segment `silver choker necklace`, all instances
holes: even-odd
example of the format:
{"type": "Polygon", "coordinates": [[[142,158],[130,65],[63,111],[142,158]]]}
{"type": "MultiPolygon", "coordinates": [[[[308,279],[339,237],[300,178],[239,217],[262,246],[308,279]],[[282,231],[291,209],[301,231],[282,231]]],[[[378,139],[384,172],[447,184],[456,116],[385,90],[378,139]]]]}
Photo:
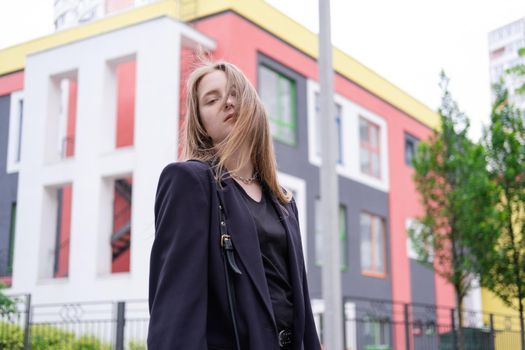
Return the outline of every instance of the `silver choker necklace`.
{"type": "Polygon", "coordinates": [[[247,178],[237,175],[234,173],[230,173],[232,177],[248,185],[251,184],[257,180],[258,173],[256,171],[251,177],[247,178]]]}

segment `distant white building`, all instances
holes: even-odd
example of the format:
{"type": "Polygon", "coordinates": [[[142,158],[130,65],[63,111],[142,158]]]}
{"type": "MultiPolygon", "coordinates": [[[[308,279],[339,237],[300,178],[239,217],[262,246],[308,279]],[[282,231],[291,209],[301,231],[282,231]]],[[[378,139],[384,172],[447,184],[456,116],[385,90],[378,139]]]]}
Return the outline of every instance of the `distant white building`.
{"type": "MultiPolygon", "coordinates": [[[[489,32],[489,60],[491,84],[497,83],[507,69],[519,64],[525,64],[525,56],[521,58],[518,54],[519,49],[525,47],[525,17],[489,32]]],[[[507,85],[511,93],[525,82],[525,78],[506,77],[507,85]]],[[[517,96],[513,93],[512,100],[520,108],[525,108],[525,96],[517,96]]]]}
{"type": "Polygon", "coordinates": [[[158,0],[55,0],[54,7],[54,18],[55,30],[61,30],[76,26],[108,15],[128,10],[158,0]]]}

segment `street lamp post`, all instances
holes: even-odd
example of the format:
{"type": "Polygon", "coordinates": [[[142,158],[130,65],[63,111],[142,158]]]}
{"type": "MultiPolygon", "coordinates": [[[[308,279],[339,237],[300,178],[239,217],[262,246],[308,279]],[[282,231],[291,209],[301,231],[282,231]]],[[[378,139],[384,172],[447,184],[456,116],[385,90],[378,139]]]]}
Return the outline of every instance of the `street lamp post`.
{"type": "Polygon", "coordinates": [[[322,278],[322,290],[324,302],[324,324],[323,334],[324,350],[343,350],[343,316],[341,286],[339,233],[339,212],[338,181],[336,169],[336,158],[337,154],[335,112],[333,84],[332,49],[330,23],[330,0],[319,0],[319,64],[320,98],[321,137],[319,141],[321,145],[321,154],[322,164],[320,168],[320,194],[321,226],[323,241],[322,278]]]}

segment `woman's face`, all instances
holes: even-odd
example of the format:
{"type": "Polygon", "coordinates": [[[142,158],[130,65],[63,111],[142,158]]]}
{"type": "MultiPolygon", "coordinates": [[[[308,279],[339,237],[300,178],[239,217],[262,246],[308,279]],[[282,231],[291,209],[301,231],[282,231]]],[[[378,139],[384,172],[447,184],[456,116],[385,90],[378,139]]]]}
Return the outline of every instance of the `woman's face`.
{"type": "Polygon", "coordinates": [[[232,130],[237,117],[235,108],[236,106],[236,99],[234,93],[227,97],[225,105],[223,102],[226,94],[227,82],[226,74],[220,70],[216,70],[202,77],[197,90],[200,117],[203,125],[214,144],[221,142],[232,130]]]}

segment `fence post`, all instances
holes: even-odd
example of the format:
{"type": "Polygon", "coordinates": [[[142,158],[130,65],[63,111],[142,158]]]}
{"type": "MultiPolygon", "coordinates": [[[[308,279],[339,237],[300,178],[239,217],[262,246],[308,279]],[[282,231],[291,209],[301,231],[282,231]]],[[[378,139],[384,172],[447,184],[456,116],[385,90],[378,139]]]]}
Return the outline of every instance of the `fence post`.
{"type": "Polygon", "coordinates": [[[124,350],[124,338],[125,316],[125,302],[122,302],[122,301],[117,303],[117,316],[116,333],[115,335],[116,339],[115,343],[116,345],[115,349],[118,350],[124,350]]]}
{"type": "Polygon", "coordinates": [[[494,316],[492,313],[489,315],[490,329],[490,341],[489,348],[490,350],[494,350],[495,348],[495,338],[494,319],[493,315],[494,316]]]}
{"type": "Polygon", "coordinates": [[[453,308],[452,307],[450,316],[451,318],[451,324],[452,344],[452,348],[453,350],[457,350],[457,338],[456,334],[455,317],[455,309],[453,308]]]}
{"type": "Polygon", "coordinates": [[[24,333],[23,348],[25,350],[30,350],[30,336],[29,338],[30,332],[31,320],[32,316],[31,309],[31,294],[27,294],[26,297],[26,306],[25,304],[26,313],[24,329],[24,333]]]}
{"type": "Polygon", "coordinates": [[[411,349],[410,347],[411,339],[410,334],[409,315],[409,305],[405,303],[404,306],[404,318],[405,332],[405,336],[406,350],[410,350],[411,349]]]}

